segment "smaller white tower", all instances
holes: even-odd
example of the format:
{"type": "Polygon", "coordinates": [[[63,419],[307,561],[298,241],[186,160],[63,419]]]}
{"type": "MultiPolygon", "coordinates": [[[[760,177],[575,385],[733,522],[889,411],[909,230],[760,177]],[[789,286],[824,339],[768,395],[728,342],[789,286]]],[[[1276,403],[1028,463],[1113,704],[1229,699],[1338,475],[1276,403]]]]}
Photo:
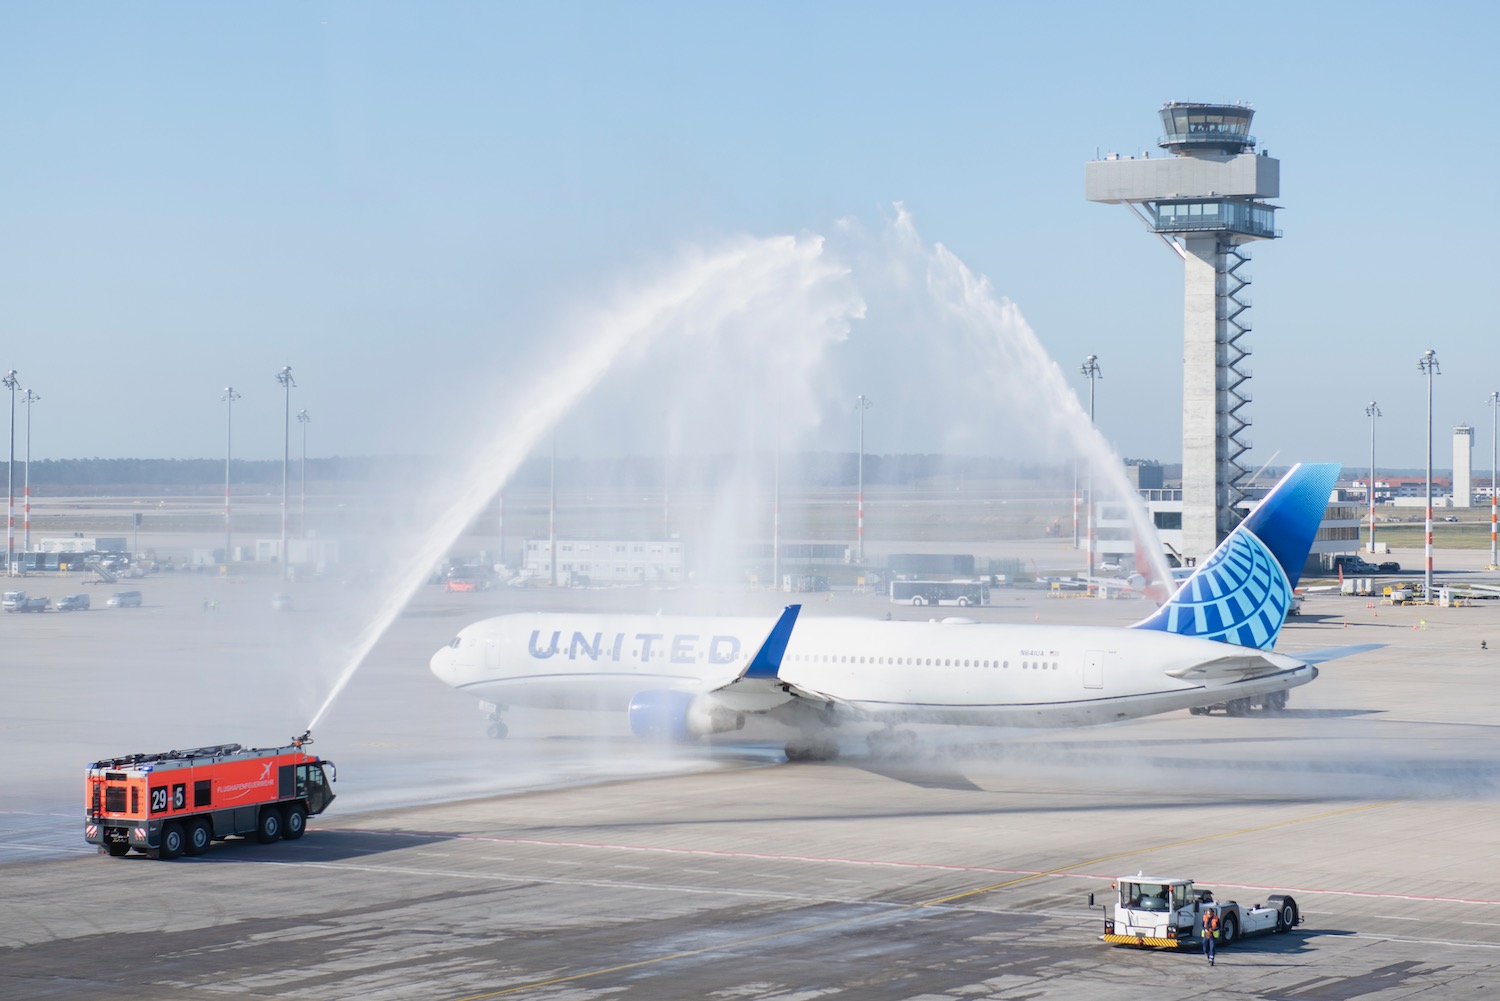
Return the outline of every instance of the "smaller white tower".
{"type": "Polygon", "coordinates": [[[1460,425],[1454,428],[1453,448],[1452,507],[1467,508],[1472,506],[1473,491],[1472,486],[1472,456],[1473,428],[1468,425],[1460,425]]]}

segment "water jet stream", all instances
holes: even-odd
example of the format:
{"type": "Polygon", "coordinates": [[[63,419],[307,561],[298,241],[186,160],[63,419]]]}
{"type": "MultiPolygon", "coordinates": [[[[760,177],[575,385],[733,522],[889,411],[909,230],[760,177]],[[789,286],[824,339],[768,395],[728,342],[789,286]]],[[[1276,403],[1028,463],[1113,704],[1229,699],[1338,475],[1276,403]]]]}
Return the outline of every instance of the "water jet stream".
{"type": "Polygon", "coordinates": [[[574,339],[581,345],[550,366],[547,379],[534,379],[490,428],[505,429],[473,450],[472,477],[443,494],[452,498],[421,536],[395,574],[390,593],[354,641],[343,670],[307,728],[316,727],[385,632],[461,534],[564,415],[631,354],[640,355],[667,333],[686,338],[711,338],[746,316],[775,315],[777,337],[822,340],[830,330],[842,338],[851,320],[863,312],[863,302],[843,287],[848,272],[825,256],[821,238],[781,237],[741,240],[715,253],[694,256],[671,274],[631,296],[617,306],[579,319],[574,339]],[[801,307],[788,309],[789,299],[801,307]]]}

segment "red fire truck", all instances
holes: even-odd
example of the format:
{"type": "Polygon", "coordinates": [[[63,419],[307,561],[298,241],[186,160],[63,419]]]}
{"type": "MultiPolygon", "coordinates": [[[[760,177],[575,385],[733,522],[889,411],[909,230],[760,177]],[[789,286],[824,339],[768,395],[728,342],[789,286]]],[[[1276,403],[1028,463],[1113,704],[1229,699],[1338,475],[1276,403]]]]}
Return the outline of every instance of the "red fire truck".
{"type": "Polygon", "coordinates": [[[254,835],[263,843],[302,837],[308,816],[321,813],[335,797],[330,785],[337,775],[333,764],[303,750],[312,740],[307,733],[281,748],[248,748],[233,744],[102,759],[88,765],[85,794],[86,840],[118,858],[132,849],[162,860],[204,853],[213,841],[235,835],[254,835]]]}

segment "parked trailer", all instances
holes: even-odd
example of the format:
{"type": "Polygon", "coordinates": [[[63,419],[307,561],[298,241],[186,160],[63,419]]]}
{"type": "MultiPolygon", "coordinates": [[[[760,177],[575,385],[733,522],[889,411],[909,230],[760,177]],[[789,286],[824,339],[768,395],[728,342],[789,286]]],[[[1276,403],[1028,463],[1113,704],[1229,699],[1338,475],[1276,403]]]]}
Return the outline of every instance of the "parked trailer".
{"type": "Polygon", "coordinates": [[[1263,903],[1246,906],[1232,900],[1217,901],[1212,891],[1196,889],[1191,879],[1151,877],[1139,874],[1119,878],[1111,887],[1118,892],[1112,916],[1106,916],[1102,940],[1110,944],[1165,948],[1201,947],[1200,933],[1205,912],[1217,912],[1220,924],[1219,945],[1229,945],[1243,937],[1267,933],[1285,933],[1301,922],[1302,916],[1294,899],[1284,894],[1269,895],[1263,903]]]}
{"type": "Polygon", "coordinates": [[[99,760],[88,765],[85,793],[86,841],[119,858],[134,850],[160,860],[204,853],[213,841],[238,835],[254,835],[263,843],[299,839],[304,835],[307,816],[320,814],[335,799],[330,784],[337,778],[334,764],[303,750],[312,740],[307,733],[281,748],[245,748],[238,744],[213,745],[182,751],[127,755],[99,760]]]}

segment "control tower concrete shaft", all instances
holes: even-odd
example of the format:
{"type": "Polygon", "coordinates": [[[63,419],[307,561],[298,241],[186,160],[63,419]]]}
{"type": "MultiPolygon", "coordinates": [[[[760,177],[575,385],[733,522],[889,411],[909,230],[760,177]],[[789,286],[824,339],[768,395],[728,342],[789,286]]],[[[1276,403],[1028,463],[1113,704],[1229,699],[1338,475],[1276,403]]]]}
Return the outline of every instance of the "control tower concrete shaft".
{"type": "Polygon", "coordinates": [[[1209,555],[1237,523],[1247,469],[1239,461],[1252,445],[1243,433],[1251,424],[1245,409],[1250,401],[1247,336],[1249,299],[1243,294],[1251,279],[1240,270],[1249,258],[1242,246],[1252,240],[1278,238],[1274,206],[1264,200],[1279,197],[1279,161],[1255,152],[1256,141],[1249,131],[1254,110],[1241,105],[1168,102],[1159,110],[1164,132],[1156,144],[1170,155],[1133,157],[1115,154],[1086,164],[1086,196],[1090,201],[1126,204],[1185,264],[1183,462],[1183,555],[1197,560],[1209,555]]]}

